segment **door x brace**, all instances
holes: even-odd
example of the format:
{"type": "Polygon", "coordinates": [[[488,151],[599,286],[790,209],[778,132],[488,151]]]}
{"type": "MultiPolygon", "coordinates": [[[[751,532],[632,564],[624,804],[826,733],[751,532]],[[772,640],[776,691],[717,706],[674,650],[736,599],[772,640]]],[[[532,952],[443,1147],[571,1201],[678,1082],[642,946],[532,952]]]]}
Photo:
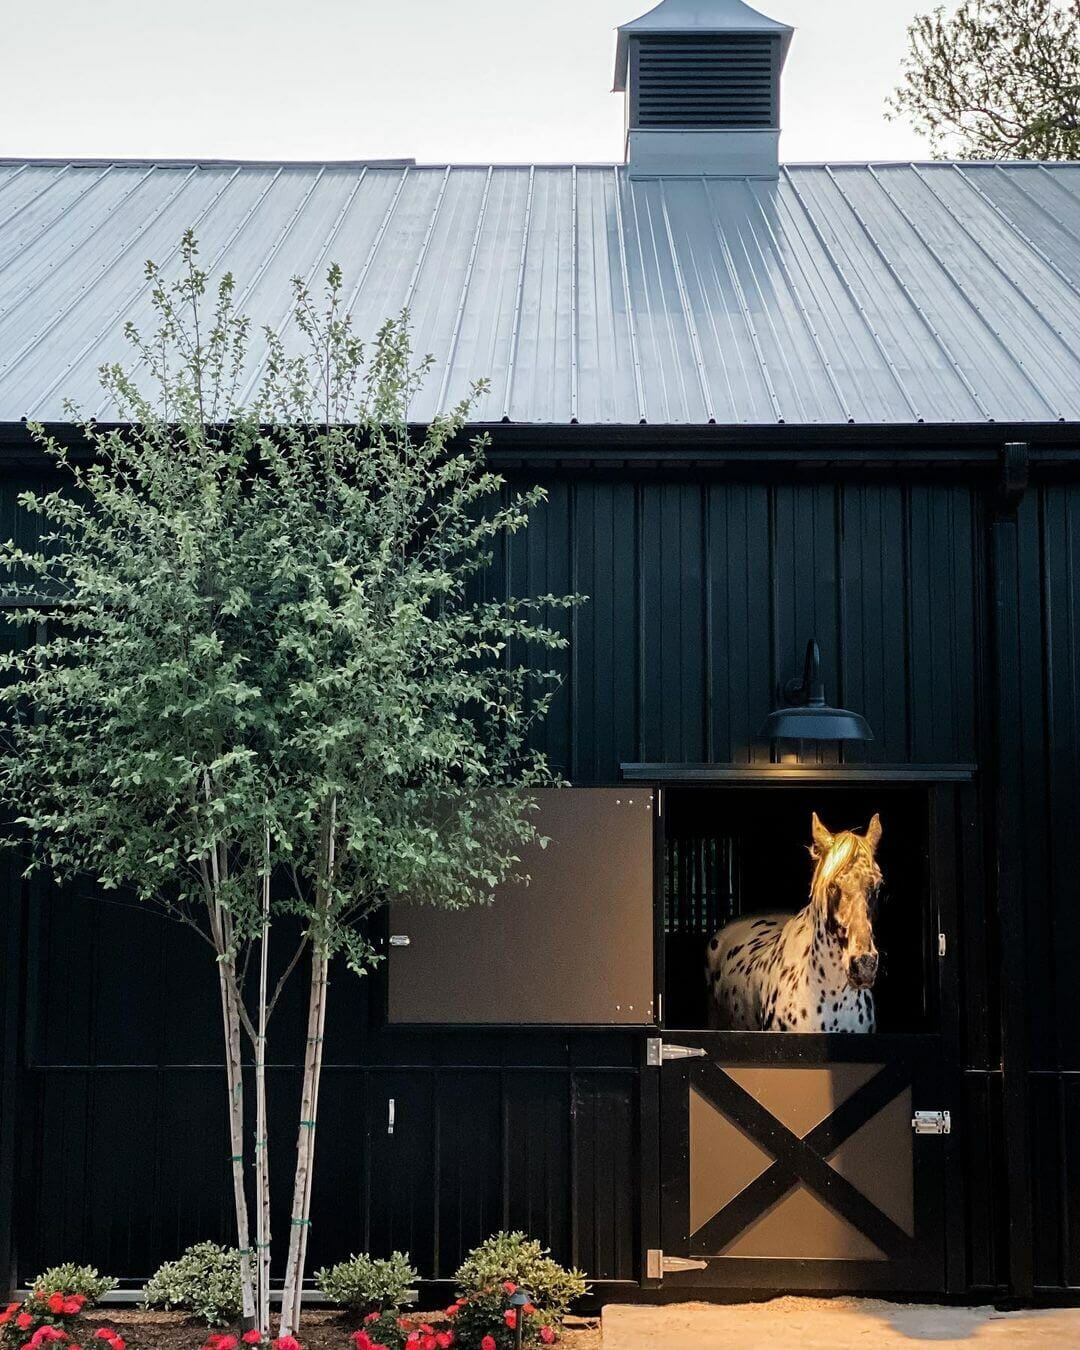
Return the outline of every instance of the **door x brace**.
{"type": "Polygon", "coordinates": [[[801,1139],[718,1066],[709,1060],[694,1064],[690,1077],[696,1089],[776,1160],[691,1236],[690,1247],[692,1255],[716,1255],[799,1181],[872,1242],[890,1259],[912,1258],[916,1249],[913,1239],[825,1160],[911,1083],[910,1069],[899,1063],[889,1063],[801,1139]]]}

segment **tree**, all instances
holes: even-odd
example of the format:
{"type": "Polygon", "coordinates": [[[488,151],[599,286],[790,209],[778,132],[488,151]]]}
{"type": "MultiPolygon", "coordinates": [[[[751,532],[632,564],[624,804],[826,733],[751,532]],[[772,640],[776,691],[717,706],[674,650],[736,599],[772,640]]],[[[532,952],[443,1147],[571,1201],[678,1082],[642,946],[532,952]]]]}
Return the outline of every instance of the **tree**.
{"type": "Polygon", "coordinates": [[[908,29],[909,46],[903,69],[904,79],[888,103],[892,116],[909,116],[917,131],[928,137],[935,155],[968,159],[1063,159],[1080,157],[1080,3],[1057,0],[965,0],[956,12],[947,15],[943,6],[916,18],[908,29]]]}
{"type": "Polygon", "coordinates": [[[194,930],[206,941],[219,972],[238,1243],[243,1254],[244,1315],[268,1331],[270,1255],[266,1061],[268,1025],[285,979],[305,959],[309,966],[309,1011],[281,1331],[296,1329],[305,1259],[329,972],[336,957],[361,975],[377,960],[365,927],[374,910],[397,897],[452,908],[484,901],[516,868],[521,847],[537,837],[530,788],[554,781],[543,756],[530,749],[530,730],[545,714],[558,679],[525,658],[565,645],[549,618],[573,597],[484,598],[482,581],[494,547],[525,526],[545,494],[538,488],[514,494],[486,465],[486,439],[464,439],[471,398],[414,436],[406,412],[430,362],[413,363],[406,316],[386,323],[368,353],[351,330],[338,267],[329,268],[323,307],[294,280],[290,351],[279,334],[267,331],[258,395],[245,407],[237,394],[252,365],[248,321],[234,311],[232,277],[221,278],[212,305],[189,231],[176,281],[146,265],[158,327],[149,338],[128,325],[136,366],[104,368],[102,382],[120,410],[121,430],[82,426],[89,457],[75,455],[38,426],[33,433],[68,479],[58,490],[20,498],[46,524],[39,549],[0,548],[32,640],[1,660],[9,718],[0,792],[31,847],[30,870],[44,866],[61,879],[91,875],[105,889],[124,888],[194,930]],[[272,927],[280,917],[300,925],[301,935],[273,989],[268,964],[272,927]],[[256,1127],[251,1149],[244,1139],[244,1036],[254,1057],[256,1127]],[[255,1172],[255,1259],[252,1263],[246,1179],[255,1172]]]}

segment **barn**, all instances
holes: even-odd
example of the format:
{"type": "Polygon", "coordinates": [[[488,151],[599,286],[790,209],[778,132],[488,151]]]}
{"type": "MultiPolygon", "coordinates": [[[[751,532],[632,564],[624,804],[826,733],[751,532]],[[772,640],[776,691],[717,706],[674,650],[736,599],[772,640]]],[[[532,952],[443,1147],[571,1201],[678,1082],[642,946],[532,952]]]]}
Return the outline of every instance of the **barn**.
{"type": "MultiPolygon", "coordinates": [[[[1080,823],[1080,164],[1034,163],[779,163],[781,80],[793,32],[736,0],[666,0],[619,31],[614,85],[627,104],[623,164],[0,162],[0,496],[5,534],[28,531],[15,496],[48,476],[24,423],[39,418],[67,436],[66,398],[108,423],[95,369],[122,354],[122,322],[147,314],[143,259],[171,262],[183,228],[193,225],[209,267],[236,273],[240,307],[271,328],[284,320],[289,278],[343,265],[360,331],[408,307],[418,349],[436,357],[417,422],[488,375],[478,420],[491,434],[491,460],[513,480],[546,484],[549,504],[500,561],[500,584],[525,592],[578,590],[590,601],[569,617],[562,690],[542,743],[572,786],[542,801],[551,846],[527,891],[465,917],[393,910],[382,935],[388,958],[372,980],[340,983],[330,1023],[310,1250],[313,1268],[358,1250],[411,1252],[426,1281],[448,1281],[466,1249],[500,1226],[525,1228],[584,1269],[607,1300],[813,1289],[1064,1302],[1080,1293],[1080,901],[1072,854],[1080,823]],[[703,965],[711,933],[733,917],[805,903],[813,812],[833,831],[882,823],[876,1031],[857,1035],[711,1029],[703,965]]],[[[0,1270],[14,1287],[51,1262],[77,1257],[137,1284],[189,1242],[230,1233],[224,1108],[212,973],[186,933],[100,896],[22,880],[10,860],[5,873],[0,1142],[0,1270]]],[[[271,1072],[298,1081],[303,1032],[298,1001],[271,1072]]]]}

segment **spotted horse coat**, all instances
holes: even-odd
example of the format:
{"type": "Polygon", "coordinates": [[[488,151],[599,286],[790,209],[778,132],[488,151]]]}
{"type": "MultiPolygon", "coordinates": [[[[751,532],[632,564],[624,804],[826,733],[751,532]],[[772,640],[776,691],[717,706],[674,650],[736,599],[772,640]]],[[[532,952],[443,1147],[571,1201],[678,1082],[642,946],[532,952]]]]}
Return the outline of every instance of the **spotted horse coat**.
{"type": "Polygon", "coordinates": [[[712,937],[707,954],[706,976],[709,989],[710,1026],[716,1029],[813,1032],[874,1032],[875,1014],[872,990],[878,963],[870,912],[883,878],[874,858],[882,830],[876,813],[863,836],[850,831],[831,835],[813,814],[811,855],[815,862],[809,903],[796,915],[754,914],[733,921],[712,937]]]}

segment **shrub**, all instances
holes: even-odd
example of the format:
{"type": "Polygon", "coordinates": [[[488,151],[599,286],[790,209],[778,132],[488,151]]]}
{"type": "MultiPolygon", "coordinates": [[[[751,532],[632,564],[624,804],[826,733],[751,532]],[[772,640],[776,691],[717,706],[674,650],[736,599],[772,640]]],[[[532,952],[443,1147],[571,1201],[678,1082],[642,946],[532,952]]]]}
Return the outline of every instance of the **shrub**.
{"type": "MultiPolygon", "coordinates": [[[[83,1333],[76,1330],[76,1323],[88,1301],[82,1294],[68,1294],[60,1290],[47,1291],[34,1289],[22,1303],[12,1302],[0,1313],[0,1346],[5,1350],[63,1350],[82,1350],[75,1338],[84,1339],[83,1333]]],[[[115,1331],[103,1325],[94,1331],[91,1341],[107,1342],[109,1350],[125,1350],[125,1342],[115,1331]]],[[[94,1350],[105,1350],[105,1345],[99,1345],[94,1350]]]]}
{"type": "Polygon", "coordinates": [[[447,1325],[437,1326],[425,1321],[422,1316],[402,1317],[389,1310],[373,1311],[364,1318],[363,1328],[353,1333],[351,1339],[355,1350],[449,1350],[457,1341],[455,1333],[447,1325]]]}
{"type": "Polygon", "coordinates": [[[97,1304],[104,1295],[116,1287],[117,1279],[100,1275],[96,1269],[71,1263],[63,1263],[43,1271],[33,1282],[31,1288],[35,1294],[47,1294],[53,1292],[60,1292],[67,1295],[82,1295],[87,1308],[97,1304]]]}
{"type": "Polygon", "coordinates": [[[209,1325],[221,1324],[236,1320],[241,1315],[242,1305],[239,1251],[209,1242],[203,1242],[190,1247],[176,1260],[164,1263],[146,1284],[144,1295],[145,1306],[185,1310],[202,1319],[209,1325]]]}
{"type": "Polygon", "coordinates": [[[241,1346],[255,1350],[303,1350],[299,1343],[293,1336],[281,1336],[274,1338],[259,1330],[252,1329],[243,1332],[240,1336],[217,1333],[210,1333],[200,1350],[238,1350],[241,1346]]]}
{"type": "Polygon", "coordinates": [[[399,1309],[404,1305],[412,1287],[419,1278],[407,1255],[395,1251],[389,1258],[381,1259],[363,1255],[353,1255],[349,1260],[315,1272],[316,1285],[328,1300],[358,1314],[399,1309]]]}
{"type": "Polygon", "coordinates": [[[466,1297],[495,1287],[509,1281],[526,1289],[537,1308],[556,1322],[561,1322],[574,1301],[587,1293],[588,1286],[582,1271],[564,1268],[551,1258],[548,1250],[521,1232],[499,1232],[471,1251],[455,1275],[462,1295],[466,1297]]]}
{"type": "Polygon", "coordinates": [[[517,1317],[522,1319],[522,1341],[527,1344],[552,1344],[573,1301],[587,1293],[588,1286],[582,1272],[562,1267],[550,1257],[549,1251],[520,1232],[499,1232],[472,1251],[455,1275],[461,1295],[447,1312],[453,1319],[460,1350],[507,1350],[514,1345],[517,1317]],[[518,1309],[510,1300],[520,1288],[531,1300],[518,1309]]]}

